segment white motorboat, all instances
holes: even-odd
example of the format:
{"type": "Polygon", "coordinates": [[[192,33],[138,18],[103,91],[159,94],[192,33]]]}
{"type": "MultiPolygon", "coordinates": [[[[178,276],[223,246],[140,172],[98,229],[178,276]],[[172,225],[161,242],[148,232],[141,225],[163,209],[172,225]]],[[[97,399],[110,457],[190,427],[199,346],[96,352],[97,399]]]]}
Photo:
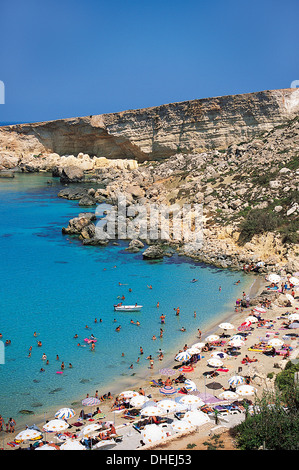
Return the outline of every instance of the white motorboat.
{"type": "Polygon", "coordinates": [[[127,312],[136,311],[140,311],[142,307],[142,305],[136,305],[138,304],[132,305],[123,305],[117,304],[119,305],[114,305],[114,311],[120,311],[127,312]]]}

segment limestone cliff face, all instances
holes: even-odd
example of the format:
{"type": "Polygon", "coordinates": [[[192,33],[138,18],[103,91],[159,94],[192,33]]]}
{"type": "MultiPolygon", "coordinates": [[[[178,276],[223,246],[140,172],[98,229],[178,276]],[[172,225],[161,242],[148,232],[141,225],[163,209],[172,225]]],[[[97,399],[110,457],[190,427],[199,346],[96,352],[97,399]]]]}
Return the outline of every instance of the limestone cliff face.
{"type": "Polygon", "coordinates": [[[20,160],[24,157],[34,154],[43,154],[76,155],[81,152],[94,156],[112,159],[129,158],[140,161],[166,158],[178,152],[186,153],[212,149],[226,148],[230,144],[245,141],[263,131],[269,130],[299,113],[299,89],[285,89],[203,99],[170,104],[138,110],[129,110],[123,112],[28,124],[0,127],[0,156],[20,160]]]}

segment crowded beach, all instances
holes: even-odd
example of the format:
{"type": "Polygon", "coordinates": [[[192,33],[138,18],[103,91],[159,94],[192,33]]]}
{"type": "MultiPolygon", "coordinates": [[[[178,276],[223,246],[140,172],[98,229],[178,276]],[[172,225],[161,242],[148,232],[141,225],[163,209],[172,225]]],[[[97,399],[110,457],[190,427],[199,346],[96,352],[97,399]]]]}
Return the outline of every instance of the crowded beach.
{"type": "MultiPolygon", "coordinates": [[[[207,436],[234,426],[244,420],[247,413],[253,412],[255,397],[262,395],[263,391],[273,389],[273,373],[283,369],[288,360],[295,360],[298,354],[299,316],[299,272],[283,276],[272,273],[262,280],[258,295],[259,303],[250,302],[250,296],[244,292],[236,301],[234,310],[229,317],[205,333],[199,330],[194,332],[194,341],[188,344],[183,341],[170,363],[164,363],[160,353],[155,357],[148,357],[148,376],[129,390],[120,391],[116,394],[108,391],[100,396],[96,390],[82,398],[81,406],[77,408],[66,407],[59,410],[50,419],[19,430],[13,417],[5,421],[0,415],[0,435],[2,450],[15,450],[137,450],[166,448],[174,443],[180,450],[180,439],[189,435],[192,442],[200,436],[207,436]]],[[[166,318],[161,315],[161,328],[166,318]]]]}

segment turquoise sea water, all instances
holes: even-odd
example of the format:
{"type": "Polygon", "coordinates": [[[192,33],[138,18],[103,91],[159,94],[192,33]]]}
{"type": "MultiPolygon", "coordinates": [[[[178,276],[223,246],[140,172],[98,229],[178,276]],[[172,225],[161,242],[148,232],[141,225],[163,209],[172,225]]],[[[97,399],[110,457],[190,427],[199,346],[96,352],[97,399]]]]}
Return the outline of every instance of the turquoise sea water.
{"type": "MultiPolygon", "coordinates": [[[[61,234],[61,226],[67,226],[68,220],[84,210],[76,201],[69,201],[56,197],[61,187],[59,182],[45,174],[17,174],[14,179],[0,179],[0,248],[1,270],[0,299],[0,332],[3,336],[2,341],[11,340],[11,344],[5,348],[5,363],[0,365],[0,414],[6,418],[12,415],[19,423],[24,417],[17,413],[24,408],[40,415],[52,407],[70,406],[71,402],[84,398],[87,393],[94,394],[95,390],[107,392],[107,384],[116,386],[119,381],[137,375],[148,366],[147,355],[152,354],[156,360],[159,348],[164,351],[165,361],[173,357],[173,353],[184,345],[187,336],[217,320],[224,311],[232,313],[235,299],[253,282],[241,273],[220,270],[177,256],[157,262],[143,261],[141,253],[131,254],[123,250],[129,244],[123,240],[119,246],[95,247],[82,246],[78,240],[61,234]],[[141,303],[144,307],[141,312],[119,313],[113,311],[113,306],[121,295],[125,295],[125,303],[141,303]],[[91,351],[89,346],[79,347],[91,333],[98,338],[95,350],[91,351]],[[166,314],[166,324],[160,325],[160,313],[166,314]],[[63,374],[57,374],[63,360],[66,366],[63,374]],[[139,327],[130,323],[131,319],[141,321],[139,327]],[[174,308],[180,306],[180,315],[176,317],[174,308]],[[49,366],[42,359],[43,352],[47,355],[49,366]],[[164,329],[163,339],[159,338],[160,326],[164,329]],[[233,285],[237,279],[242,279],[239,286],[233,285]],[[140,345],[144,350],[144,356],[139,355],[140,345]],[[120,333],[115,331],[116,325],[121,325],[120,333]],[[182,326],[188,330],[185,334],[179,330],[182,326]],[[30,359],[27,354],[31,345],[32,351],[30,359]],[[37,340],[42,341],[42,347],[37,347],[37,340]],[[195,283],[189,282],[194,278],[200,279],[195,283]],[[157,341],[150,339],[155,333],[157,341]],[[53,184],[46,184],[50,178],[53,184]],[[70,362],[74,368],[67,368],[70,362]],[[133,362],[134,369],[128,369],[133,362]],[[46,372],[39,372],[42,366],[46,372]],[[159,300],[160,308],[155,307],[159,300]],[[37,339],[32,335],[38,333],[37,339]]],[[[155,360],[155,368],[163,367],[163,362],[155,360]]]]}

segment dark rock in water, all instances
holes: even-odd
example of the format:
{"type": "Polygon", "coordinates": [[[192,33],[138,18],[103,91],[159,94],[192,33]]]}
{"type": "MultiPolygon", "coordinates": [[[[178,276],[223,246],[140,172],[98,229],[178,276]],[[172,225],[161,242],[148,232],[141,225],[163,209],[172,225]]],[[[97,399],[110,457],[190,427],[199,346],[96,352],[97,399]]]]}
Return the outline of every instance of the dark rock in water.
{"type": "Polygon", "coordinates": [[[149,247],[143,252],[143,258],[146,259],[162,259],[164,255],[164,251],[163,250],[160,246],[154,245],[153,245],[149,247]]]}
{"type": "Polygon", "coordinates": [[[96,204],[96,202],[94,198],[88,195],[86,195],[80,199],[79,204],[81,206],[91,206],[96,204]]]}
{"type": "Polygon", "coordinates": [[[88,379],[82,379],[81,378],[80,383],[87,383],[91,381],[88,379]]]}
{"type": "Polygon", "coordinates": [[[0,178],[14,178],[14,173],[10,171],[0,171],[0,178]]]}
{"type": "Polygon", "coordinates": [[[49,394],[53,394],[57,392],[62,391],[62,388],[57,388],[55,389],[50,391],[49,394]]]}
{"type": "Polygon", "coordinates": [[[42,407],[43,405],[43,404],[38,402],[34,402],[33,404],[32,402],[32,407],[37,408],[38,407],[42,407]]]}
{"type": "Polygon", "coordinates": [[[58,197],[63,198],[70,200],[79,200],[83,198],[87,193],[87,190],[84,188],[72,187],[68,187],[63,189],[58,193],[58,197]]]}
{"type": "Polygon", "coordinates": [[[41,380],[33,379],[34,384],[35,383],[39,383],[40,381],[41,380]]]}
{"type": "Polygon", "coordinates": [[[61,173],[60,179],[61,183],[81,182],[82,181],[84,177],[84,173],[82,169],[78,167],[74,166],[64,167],[61,173]]]}
{"type": "Polygon", "coordinates": [[[33,411],[24,409],[25,410],[21,410],[17,413],[24,414],[29,414],[27,415],[31,414],[35,414],[34,413],[33,411]]]}

